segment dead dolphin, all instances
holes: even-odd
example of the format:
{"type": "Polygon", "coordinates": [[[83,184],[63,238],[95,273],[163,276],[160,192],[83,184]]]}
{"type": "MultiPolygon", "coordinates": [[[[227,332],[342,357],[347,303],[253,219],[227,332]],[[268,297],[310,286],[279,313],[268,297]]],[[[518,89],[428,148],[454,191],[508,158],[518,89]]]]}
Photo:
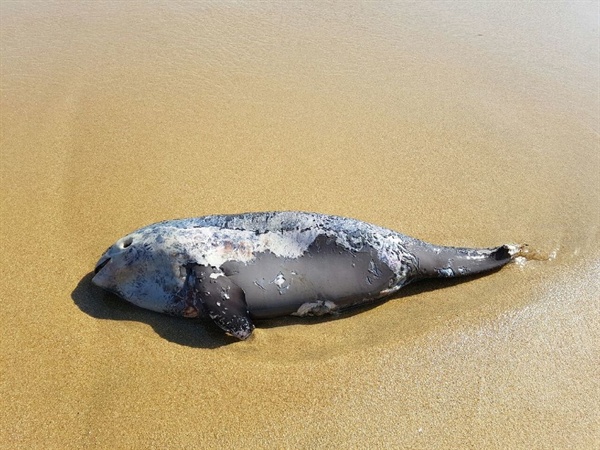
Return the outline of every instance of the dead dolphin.
{"type": "Polygon", "coordinates": [[[229,334],[241,339],[249,338],[254,328],[252,319],[291,315],[319,315],[339,311],[391,295],[407,284],[424,278],[468,275],[501,267],[517,256],[520,246],[504,245],[495,248],[477,249],[436,246],[375,225],[348,218],[306,212],[266,212],[231,215],[217,215],[160,222],[137,230],[120,239],[104,253],[96,265],[93,283],[140,307],[164,313],[188,317],[208,317],[229,334]]]}

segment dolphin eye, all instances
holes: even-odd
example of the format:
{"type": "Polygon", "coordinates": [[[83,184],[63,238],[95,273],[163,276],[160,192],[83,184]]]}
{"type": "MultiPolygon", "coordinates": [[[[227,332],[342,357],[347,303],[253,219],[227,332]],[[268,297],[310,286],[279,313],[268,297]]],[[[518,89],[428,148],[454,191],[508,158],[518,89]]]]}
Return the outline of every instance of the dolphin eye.
{"type": "Polygon", "coordinates": [[[126,237],[120,244],[121,248],[123,248],[123,249],[128,247],[132,244],[133,240],[134,239],[130,237],[126,237]]]}

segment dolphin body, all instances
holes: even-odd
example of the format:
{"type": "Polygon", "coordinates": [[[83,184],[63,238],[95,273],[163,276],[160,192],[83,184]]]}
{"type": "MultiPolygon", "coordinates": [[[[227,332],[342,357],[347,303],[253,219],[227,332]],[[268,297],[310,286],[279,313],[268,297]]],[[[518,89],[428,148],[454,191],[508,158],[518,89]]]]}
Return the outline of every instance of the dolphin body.
{"type": "Polygon", "coordinates": [[[319,315],[336,312],[391,295],[409,283],[426,278],[463,276],[496,269],[508,263],[518,254],[520,246],[504,245],[493,248],[478,249],[436,246],[375,225],[348,218],[306,212],[265,212],[230,215],[217,215],[159,222],[139,229],[120,239],[103,254],[97,264],[92,282],[134,304],[154,311],[187,317],[208,317],[229,334],[241,339],[249,338],[254,328],[252,319],[269,318],[286,315],[319,315]]]}

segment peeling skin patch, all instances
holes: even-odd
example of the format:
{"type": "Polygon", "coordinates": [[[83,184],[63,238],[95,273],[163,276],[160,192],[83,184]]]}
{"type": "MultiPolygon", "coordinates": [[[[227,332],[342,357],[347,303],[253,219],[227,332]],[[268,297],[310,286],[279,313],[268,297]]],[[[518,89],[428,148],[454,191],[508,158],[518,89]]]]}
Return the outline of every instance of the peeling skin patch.
{"type": "Polygon", "coordinates": [[[450,277],[454,276],[454,272],[451,268],[447,267],[448,268],[442,268],[438,269],[438,272],[441,277],[450,277]]]}
{"type": "Polygon", "coordinates": [[[265,285],[264,287],[265,281],[266,280],[262,279],[260,280],[256,280],[254,281],[254,285],[255,285],[261,289],[264,290],[266,290],[265,285]]]}
{"type": "Polygon", "coordinates": [[[318,301],[316,302],[310,302],[302,304],[295,313],[292,313],[292,315],[301,317],[310,316],[319,316],[331,313],[337,310],[336,304],[330,301],[318,301]]]}
{"type": "Polygon", "coordinates": [[[278,291],[280,295],[282,295],[290,288],[290,284],[286,279],[283,273],[280,271],[277,275],[274,280],[269,283],[271,283],[277,286],[278,291]]]}

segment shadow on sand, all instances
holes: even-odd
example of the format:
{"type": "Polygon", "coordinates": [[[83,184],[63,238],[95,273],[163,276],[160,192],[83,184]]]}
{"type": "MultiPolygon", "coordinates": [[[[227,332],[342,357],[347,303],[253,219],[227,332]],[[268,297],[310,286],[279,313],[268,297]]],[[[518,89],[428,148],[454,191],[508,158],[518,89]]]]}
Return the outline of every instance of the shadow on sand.
{"type": "MultiPolygon", "coordinates": [[[[82,278],[72,293],[72,298],[75,304],[85,313],[92,317],[99,319],[136,321],[148,324],[162,337],[174,343],[195,348],[216,348],[238,342],[236,338],[227,335],[209,320],[174,317],[143,309],[122,300],[117,296],[107,292],[92,284],[93,273],[91,272],[82,278]]],[[[302,318],[289,316],[273,319],[256,321],[255,326],[262,328],[267,328],[295,324],[311,324],[343,319],[376,307],[384,302],[401,298],[407,298],[440,288],[453,286],[486,275],[478,274],[469,277],[425,280],[403,288],[399,293],[394,296],[350,309],[338,314],[318,317],[306,317],[302,318]]]]}

